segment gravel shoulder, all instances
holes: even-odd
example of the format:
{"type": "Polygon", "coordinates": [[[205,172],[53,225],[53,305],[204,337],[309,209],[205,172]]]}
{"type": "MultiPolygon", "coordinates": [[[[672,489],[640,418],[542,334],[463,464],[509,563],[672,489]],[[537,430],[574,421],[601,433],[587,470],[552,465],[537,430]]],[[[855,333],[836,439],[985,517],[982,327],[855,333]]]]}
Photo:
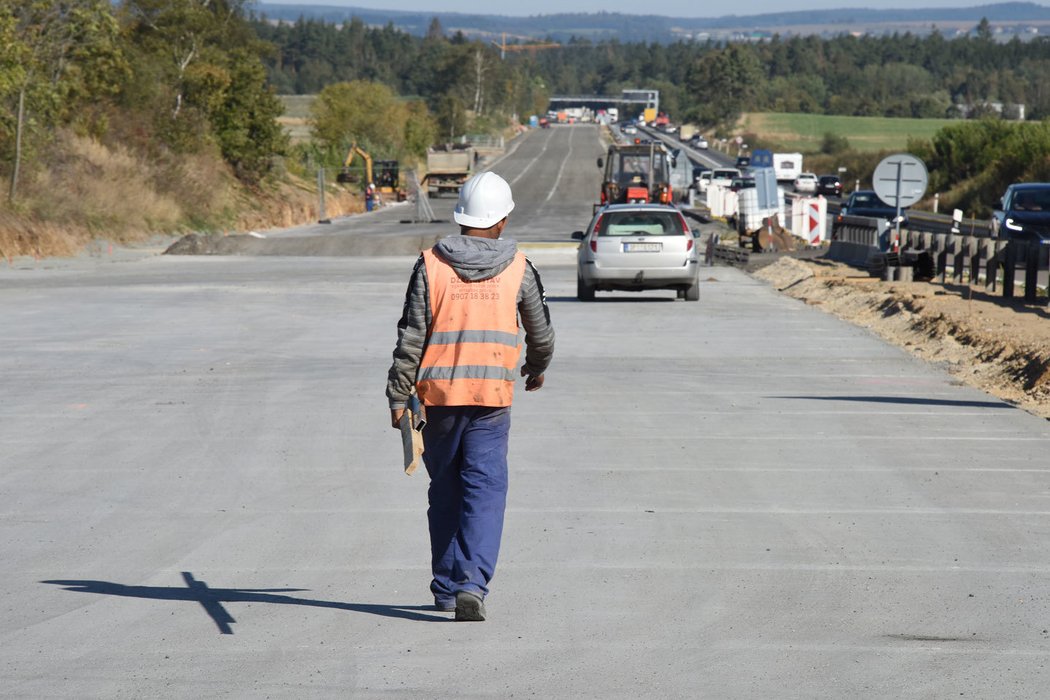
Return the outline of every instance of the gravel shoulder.
{"type": "Polygon", "coordinates": [[[925,282],[889,283],[868,276],[865,272],[831,261],[783,258],[753,273],[783,293],[871,331],[887,341],[947,370],[958,382],[981,389],[1038,416],[1050,419],[1050,309],[1005,300],[965,285],[942,285],[925,282]]]}

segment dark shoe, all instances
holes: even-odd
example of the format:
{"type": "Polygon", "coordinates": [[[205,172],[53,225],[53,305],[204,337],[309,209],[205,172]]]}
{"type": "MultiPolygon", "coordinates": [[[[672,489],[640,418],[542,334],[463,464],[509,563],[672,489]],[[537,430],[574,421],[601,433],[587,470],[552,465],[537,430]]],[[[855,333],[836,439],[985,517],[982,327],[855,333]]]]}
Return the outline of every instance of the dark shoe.
{"type": "Polygon", "coordinates": [[[456,610],[456,603],[454,599],[441,599],[435,598],[434,602],[434,606],[437,611],[444,612],[452,612],[456,610]]]}
{"type": "Polygon", "coordinates": [[[456,593],[455,616],[455,621],[484,621],[486,617],[484,602],[480,595],[471,591],[459,591],[456,593]]]}

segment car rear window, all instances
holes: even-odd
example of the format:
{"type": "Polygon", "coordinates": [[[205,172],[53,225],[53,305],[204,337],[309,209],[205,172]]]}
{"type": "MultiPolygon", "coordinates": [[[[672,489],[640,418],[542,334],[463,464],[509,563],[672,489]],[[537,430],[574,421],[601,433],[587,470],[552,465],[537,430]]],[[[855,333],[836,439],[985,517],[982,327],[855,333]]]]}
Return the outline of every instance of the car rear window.
{"type": "Polygon", "coordinates": [[[602,217],[597,232],[599,236],[658,235],[684,235],[683,227],[678,213],[654,211],[655,212],[610,212],[602,217]]]}

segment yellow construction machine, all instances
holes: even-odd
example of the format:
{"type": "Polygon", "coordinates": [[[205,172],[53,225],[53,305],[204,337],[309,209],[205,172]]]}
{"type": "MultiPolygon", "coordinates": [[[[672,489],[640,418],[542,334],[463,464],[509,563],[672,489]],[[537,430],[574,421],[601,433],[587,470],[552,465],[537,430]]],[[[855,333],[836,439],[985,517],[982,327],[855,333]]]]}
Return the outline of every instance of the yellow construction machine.
{"type": "Polygon", "coordinates": [[[374,184],[377,191],[381,194],[393,195],[397,201],[404,201],[407,197],[407,192],[401,178],[398,160],[386,160],[374,161],[370,155],[356,144],[352,144],[344,161],[343,168],[337,176],[337,181],[341,183],[353,183],[361,181],[358,169],[353,166],[354,157],[360,157],[364,164],[364,182],[374,184]]]}

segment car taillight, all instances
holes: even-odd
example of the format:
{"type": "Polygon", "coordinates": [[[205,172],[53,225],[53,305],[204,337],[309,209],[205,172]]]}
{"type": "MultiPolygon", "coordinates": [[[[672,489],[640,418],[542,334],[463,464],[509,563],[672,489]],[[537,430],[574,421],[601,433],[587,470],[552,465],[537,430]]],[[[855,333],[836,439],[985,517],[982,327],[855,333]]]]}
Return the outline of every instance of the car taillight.
{"type": "Polygon", "coordinates": [[[679,217],[681,226],[682,226],[683,233],[687,238],[687,252],[691,250],[694,244],[694,240],[692,234],[684,217],[680,213],[679,217]]]}
{"type": "Polygon", "coordinates": [[[591,251],[597,253],[597,239],[601,224],[604,217],[603,213],[597,220],[595,224],[591,236],[590,245],[591,251]]]}

